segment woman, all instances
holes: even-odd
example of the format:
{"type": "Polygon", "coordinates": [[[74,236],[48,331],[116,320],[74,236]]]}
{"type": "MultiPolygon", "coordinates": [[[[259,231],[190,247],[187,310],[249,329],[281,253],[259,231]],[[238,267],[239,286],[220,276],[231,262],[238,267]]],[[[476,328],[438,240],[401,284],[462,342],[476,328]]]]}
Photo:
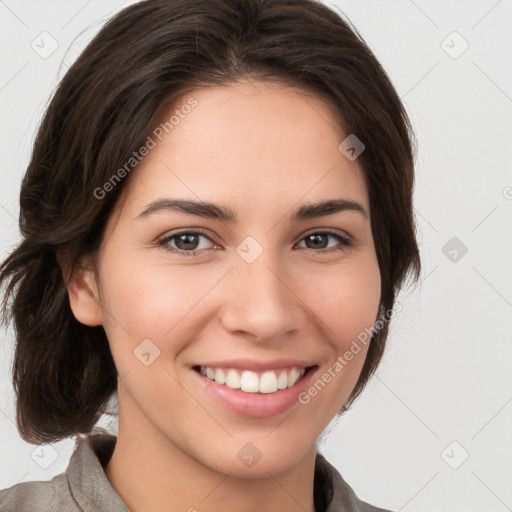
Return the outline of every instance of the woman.
{"type": "Polygon", "coordinates": [[[69,70],[57,89],[41,124],[20,195],[22,241],[0,268],[0,282],[9,281],[4,301],[4,321],[12,316],[17,333],[13,372],[19,431],[24,440],[38,445],[76,435],[77,442],[67,470],[49,482],[25,482],[0,492],[0,510],[256,511],[383,511],[361,500],[317,449],[317,440],[332,418],[346,411],[362,391],[381,361],[396,294],[409,274],[418,279],[420,264],[412,208],[414,174],[413,133],[406,113],[388,77],[357,32],[325,5],[312,0],[265,1],[261,0],[147,0],[124,9],[106,24],[69,70]],[[120,408],[117,437],[94,426],[115,394],[120,408]]]}

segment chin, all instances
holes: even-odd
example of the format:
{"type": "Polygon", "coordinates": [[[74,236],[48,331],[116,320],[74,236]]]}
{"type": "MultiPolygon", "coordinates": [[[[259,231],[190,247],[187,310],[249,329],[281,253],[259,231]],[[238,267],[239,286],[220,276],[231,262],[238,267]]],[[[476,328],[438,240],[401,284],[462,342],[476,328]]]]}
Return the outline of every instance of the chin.
{"type": "Polygon", "coordinates": [[[316,454],[316,445],[313,441],[311,446],[302,447],[296,446],[287,450],[280,449],[267,440],[265,448],[258,441],[252,442],[249,439],[233,443],[233,456],[230,456],[231,449],[225,446],[221,453],[212,454],[208,461],[203,458],[202,464],[219,473],[242,479],[268,478],[269,474],[276,475],[289,471],[299,463],[311,449],[316,454]]]}

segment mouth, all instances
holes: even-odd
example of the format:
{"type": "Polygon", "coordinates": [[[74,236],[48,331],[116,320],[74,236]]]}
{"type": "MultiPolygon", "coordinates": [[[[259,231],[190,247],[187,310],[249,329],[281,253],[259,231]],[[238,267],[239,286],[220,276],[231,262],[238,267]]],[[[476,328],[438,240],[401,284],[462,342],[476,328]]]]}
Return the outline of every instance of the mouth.
{"type": "Polygon", "coordinates": [[[319,371],[319,365],[303,366],[297,366],[298,361],[279,360],[263,362],[235,360],[229,362],[212,362],[210,366],[195,365],[191,368],[193,387],[197,384],[199,392],[211,399],[223,409],[239,416],[262,419],[276,416],[287,412],[303,403],[299,398],[310,386],[319,371]]]}
{"type": "Polygon", "coordinates": [[[291,366],[293,367],[261,371],[243,370],[236,368],[215,368],[196,365],[191,368],[204,377],[217,384],[240,392],[254,394],[273,394],[291,388],[295,386],[318,367],[318,365],[303,367],[291,366]]]}

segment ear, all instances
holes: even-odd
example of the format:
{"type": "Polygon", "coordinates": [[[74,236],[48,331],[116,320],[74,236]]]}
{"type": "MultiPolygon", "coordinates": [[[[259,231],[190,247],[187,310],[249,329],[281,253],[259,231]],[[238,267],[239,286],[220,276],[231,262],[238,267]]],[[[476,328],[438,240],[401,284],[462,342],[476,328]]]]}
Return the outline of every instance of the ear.
{"type": "Polygon", "coordinates": [[[63,277],[68,291],[70,306],[75,317],[80,323],[89,326],[94,326],[103,325],[103,312],[99,296],[97,282],[97,276],[94,267],[89,261],[84,259],[78,267],[70,269],[69,255],[68,251],[64,249],[60,249],[57,253],[57,259],[63,273],[63,277]]]}

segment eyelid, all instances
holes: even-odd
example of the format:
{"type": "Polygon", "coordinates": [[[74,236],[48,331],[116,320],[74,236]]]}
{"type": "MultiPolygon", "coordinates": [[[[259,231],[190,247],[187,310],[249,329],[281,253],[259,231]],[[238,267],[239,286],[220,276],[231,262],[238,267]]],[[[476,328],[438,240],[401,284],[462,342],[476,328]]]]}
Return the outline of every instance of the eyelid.
{"type": "Polygon", "coordinates": [[[314,228],[303,233],[299,239],[300,242],[304,238],[312,234],[320,233],[321,234],[329,234],[339,236],[344,239],[348,242],[352,242],[353,238],[349,234],[344,231],[330,228],[314,228]]]}
{"type": "MultiPolygon", "coordinates": [[[[203,236],[213,243],[213,244],[218,245],[214,238],[210,233],[210,232],[202,228],[183,228],[176,231],[168,232],[157,239],[155,243],[158,245],[163,245],[170,240],[182,234],[189,234],[187,233],[199,234],[203,236]]],[[[195,251],[184,251],[189,253],[193,253],[195,251]]],[[[203,252],[202,250],[195,252],[203,252]]],[[[177,248],[176,251],[180,251],[177,248]]]]}
{"type": "MultiPolygon", "coordinates": [[[[158,238],[155,243],[158,247],[162,247],[169,252],[177,254],[181,254],[194,255],[205,252],[208,249],[193,250],[187,251],[173,248],[169,249],[164,246],[169,242],[169,241],[182,234],[189,234],[189,233],[202,235],[215,245],[220,245],[215,242],[215,238],[211,236],[209,231],[202,228],[182,228],[163,235],[158,238]]],[[[301,235],[294,244],[301,243],[308,235],[317,234],[331,235],[339,239],[339,242],[344,246],[341,248],[336,247],[325,250],[304,249],[320,253],[329,253],[333,251],[346,249],[354,245],[354,239],[344,231],[335,230],[331,228],[312,228],[301,235]]]]}
{"type": "MultiPolygon", "coordinates": [[[[158,237],[157,241],[159,241],[177,236],[183,233],[188,233],[193,232],[202,234],[213,242],[214,240],[209,231],[202,228],[197,228],[192,227],[188,228],[184,228],[176,230],[169,233],[171,234],[166,233],[158,237]]],[[[305,237],[315,233],[325,233],[337,235],[348,240],[353,240],[353,238],[345,231],[336,230],[331,228],[313,228],[300,235],[297,241],[301,241],[305,237]]]]}

